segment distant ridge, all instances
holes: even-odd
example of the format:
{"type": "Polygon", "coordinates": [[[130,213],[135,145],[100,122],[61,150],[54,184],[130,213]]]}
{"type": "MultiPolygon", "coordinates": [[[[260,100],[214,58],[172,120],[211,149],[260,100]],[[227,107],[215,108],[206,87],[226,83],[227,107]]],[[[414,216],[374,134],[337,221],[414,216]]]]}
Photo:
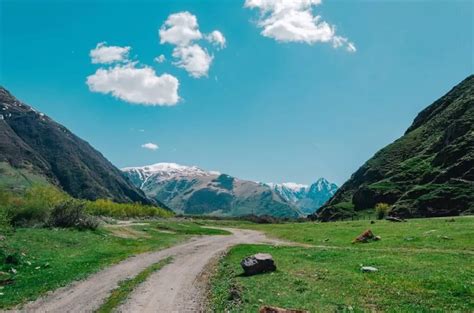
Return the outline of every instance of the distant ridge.
{"type": "Polygon", "coordinates": [[[225,216],[260,215],[271,215],[277,217],[298,217],[303,215],[299,209],[292,203],[284,199],[281,195],[265,184],[240,179],[214,171],[206,171],[194,166],[186,166],[173,163],[158,163],[153,165],[138,167],[128,167],[122,169],[134,185],[141,188],[147,196],[162,202],[170,207],[177,213],[225,216]]]}

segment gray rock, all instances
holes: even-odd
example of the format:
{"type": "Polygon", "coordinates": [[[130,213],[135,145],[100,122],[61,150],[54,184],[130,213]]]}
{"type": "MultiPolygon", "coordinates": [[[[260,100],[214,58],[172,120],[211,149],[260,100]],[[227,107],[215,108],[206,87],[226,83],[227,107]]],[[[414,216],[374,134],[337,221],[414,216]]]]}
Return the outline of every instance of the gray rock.
{"type": "Polygon", "coordinates": [[[387,221],[396,222],[405,222],[405,220],[394,216],[388,216],[385,218],[387,221]]]}
{"type": "Polygon", "coordinates": [[[362,272],[377,272],[378,270],[377,268],[369,266],[362,266],[361,269],[362,272]]]}
{"type": "Polygon", "coordinates": [[[249,276],[269,272],[276,270],[276,266],[272,257],[271,254],[259,253],[252,256],[244,258],[240,263],[243,269],[246,276],[249,276]]]}

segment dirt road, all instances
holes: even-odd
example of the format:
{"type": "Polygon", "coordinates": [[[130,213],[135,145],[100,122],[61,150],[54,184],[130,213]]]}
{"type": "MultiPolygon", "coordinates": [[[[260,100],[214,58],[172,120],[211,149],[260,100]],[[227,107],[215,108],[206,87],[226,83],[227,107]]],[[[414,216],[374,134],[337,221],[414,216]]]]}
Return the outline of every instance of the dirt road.
{"type": "Polygon", "coordinates": [[[101,271],[84,280],[59,289],[47,296],[26,305],[20,310],[24,312],[93,312],[103,303],[113,289],[117,288],[119,282],[135,276],[149,266],[171,256],[173,261],[151,276],[131,294],[130,298],[119,308],[119,312],[199,312],[202,308],[205,298],[205,282],[201,279],[203,271],[208,263],[220,253],[234,245],[242,243],[257,243],[280,244],[280,241],[267,238],[263,233],[251,230],[227,229],[232,235],[207,236],[195,237],[187,242],[164,250],[137,255],[101,271]]]}

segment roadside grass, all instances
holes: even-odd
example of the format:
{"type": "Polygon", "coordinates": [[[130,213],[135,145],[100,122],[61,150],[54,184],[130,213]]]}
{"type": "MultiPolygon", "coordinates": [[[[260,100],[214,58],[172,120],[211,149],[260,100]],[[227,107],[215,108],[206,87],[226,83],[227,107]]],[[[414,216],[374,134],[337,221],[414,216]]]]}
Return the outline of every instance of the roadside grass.
{"type": "Polygon", "coordinates": [[[402,223],[391,222],[384,220],[375,220],[374,225],[367,220],[337,222],[317,223],[313,222],[299,223],[259,224],[232,222],[223,223],[207,222],[208,225],[224,225],[230,227],[237,227],[254,229],[263,231],[270,236],[285,240],[311,245],[324,246],[348,247],[356,249],[377,248],[416,249],[423,248],[428,249],[451,250],[467,250],[474,251],[474,216],[464,216],[466,217],[410,219],[402,223]],[[351,244],[352,240],[367,229],[371,229],[375,235],[381,236],[383,240],[370,244],[351,244]]]}
{"type": "Polygon", "coordinates": [[[240,245],[233,248],[220,262],[212,282],[210,300],[212,311],[256,312],[261,305],[271,305],[289,308],[302,308],[314,312],[362,312],[371,311],[410,312],[447,311],[474,312],[474,217],[456,217],[454,222],[448,222],[444,219],[421,219],[400,223],[378,222],[371,224],[367,221],[324,223],[307,223],[267,225],[241,225],[245,227],[263,230],[272,236],[287,240],[316,245],[318,247],[275,247],[263,245],[240,245]],[[240,261],[245,257],[260,252],[272,254],[277,265],[277,272],[248,277],[241,276],[240,261]],[[381,241],[364,244],[351,244],[352,239],[368,228],[383,237],[381,241]],[[360,265],[377,267],[379,271],[374,273],[361,273],[360,265]]]}
{"type": "Polygon", "coordinates": [[[168,220],[150,222],[146,225],[124,226],[123,228],[132,228],[135,234],[144,234],[133,238],[126,238],[114,236],[113,231],[122,226],[102,227],[94,231],[80,231],[72,229],[19,228],[5,236],[4,240],[0,242],[0,308],[8,308],[35,299],[46,292],[66,285],[72,281],[82,279],[95,272],[107,266],[118,262],[130,256],[148,251],[164,249],[183,241],[193,235],[203,235],[226,234],[227,232],[219,230],[203,228],[194,223],[168,220]],[[164,227],[173,230],[169,232],[159,231],[164,227]]]}
{"type": "Polygon", "coordinates": [[[95,313],[108,313],[112,312],[122,304],[126,300],[133,290],[146,280],[152,274],[171,262],[173,258],[169,257],[148,267],[133,278],[120,282],[118,289],[113,290],[111,294],[107,299],[95,313]]]}

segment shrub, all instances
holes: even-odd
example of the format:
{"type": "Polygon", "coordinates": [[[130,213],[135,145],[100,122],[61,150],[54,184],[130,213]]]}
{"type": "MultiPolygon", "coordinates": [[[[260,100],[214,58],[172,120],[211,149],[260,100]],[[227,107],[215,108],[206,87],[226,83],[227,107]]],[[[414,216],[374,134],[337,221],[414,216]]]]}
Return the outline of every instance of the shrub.
{"type": "Polygon", "coordinates": [[[375,206],[375,210],[377,218],[378,219],[380,220],[384,218],[389,214],[391,210],[391,206],[389,204],[385,203],[377,203],[375,206]]]}
{"type": "Polygon", "coordinates": [[[11,218],[10,218],[8,210],[4,207],[0,205],[0,235],[4,235],[9,233],[12,231],[11,222],[11,218]]]}
{"type": "MultiPolygon", "coordinates": [[[[157,206],[147,205],[143,205],[139,203],[117,203],[107,199],[100,199],[93,201],[86,200],[80,201],[76,200],[64,192],[51,185],[35,185],[18,195],[4,190],[0,190],[0,234],[8,230],[10,226],[29,226],[44,225],[55,226],[55,219],[61,219],[60,225],[66,218],[67,212],[77,214],[81,213],[81,224],[85,223],[85,228],[95,228],[96,220],[91,215],[102,216],[107,216],[117,218],[144,217],[160,217],[165,218],[174,216],[173,212],[157,206]],[[56,216],[52,216],[53,212],[56,216]]],[[[69,227],[84,228],[77,224],[76,226],[57,226],[60,227],[69,227]]],[[[68,222],[63,225],[70,225],[68,222]]]]}
{"type": "Polygon", "coordinates": [[[7,200],[6,206],[8,214],[11,219],[11,223],[16,226],[30,226],[36,224],[43,224],[47,221],[54,206],[63,201],[67,200],[70,197],[55,187],[46,185],[37,185],[28,189],[22,197],[10,195],[7,200]]]}
{"type": "Polygon", "coordinates": [[[48,222],[48,226],[52,227],[71,228],[75,228],[81,230],[89,229],[93,230],[97,228],[99,224],[98,220],[85,212],[85,203],[81,201],[75,200],[69,200],[58,204],[54,207],[52,211],[48,222]]]}
{"type": "Polygon", "coordinates": [[[170,211],[157,206],[145,205],[138,203],[117,203],[107,199],[100,199],[93,201],[87,201],[85,205],[86,205],[86,211],[92,215],[107,216],[115,217],[119,218],[142,217],[172,217],[174,213],[170,211]]]}

